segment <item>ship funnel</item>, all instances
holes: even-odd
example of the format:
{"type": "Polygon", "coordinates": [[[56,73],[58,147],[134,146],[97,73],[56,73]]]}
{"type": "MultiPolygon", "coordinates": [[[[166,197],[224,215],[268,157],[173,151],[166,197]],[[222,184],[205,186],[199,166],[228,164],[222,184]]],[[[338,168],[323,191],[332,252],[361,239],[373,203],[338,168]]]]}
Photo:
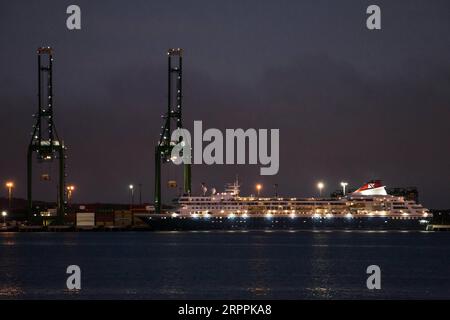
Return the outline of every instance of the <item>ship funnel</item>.
{"type": "Polygon", "coordinates": [[[385,186],[383,186],[381,180],[372,180],[367,183],[351,194],[356,195],[365,195],[369,196],[378,195],[387,195],[387,193],[385,189],[385,186]]]}

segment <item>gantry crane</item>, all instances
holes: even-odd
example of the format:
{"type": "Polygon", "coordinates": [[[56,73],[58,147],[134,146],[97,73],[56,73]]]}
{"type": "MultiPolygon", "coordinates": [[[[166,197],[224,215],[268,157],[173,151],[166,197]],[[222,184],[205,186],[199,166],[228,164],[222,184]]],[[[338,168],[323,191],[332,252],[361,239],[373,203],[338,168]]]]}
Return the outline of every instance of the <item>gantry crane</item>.
{"type": "MultiPolygon", "coordinates": [[[[171,153],[173,148],[179,141],[171,141],[171,135],[172,121],[174,121],[177,129],[182,127],[182,60],[183,50],[179,48],[168,50],[168,98],[167,113],[163,117],[165,120],[160,137],[159,141],[155,149],[155,188],[154,203],[156,213],[161,213],[161,163],[167,163],[171,161],[171,153]]],[[[183,188],[184,194],[191,194],[191,168],[190,164],[183,164],[183,188]]]]}
{"type": "Polygon", "coordinates": [[[59,139],[54,122],[53,107],[54,109],[53,96],[53,78],[52,74],[53,58],[53,50],[49,47],[42,47],[37,50],[38,66],[38,108],[37,112],[34,116],[36,120],[33,130],[31,140],[28,148],[27,161],[27,187],[28,209],[28,220],[32,220],[33,208],[32,188],[33,160],[33,153],[36,152],[38,163],[51,162],[55,159],[59,159],[59,173],[57,211],[57,219],[58,223],[62,223],[64,218],[65,204],[65,152],[66,148],[63,141],[59,139]]]}

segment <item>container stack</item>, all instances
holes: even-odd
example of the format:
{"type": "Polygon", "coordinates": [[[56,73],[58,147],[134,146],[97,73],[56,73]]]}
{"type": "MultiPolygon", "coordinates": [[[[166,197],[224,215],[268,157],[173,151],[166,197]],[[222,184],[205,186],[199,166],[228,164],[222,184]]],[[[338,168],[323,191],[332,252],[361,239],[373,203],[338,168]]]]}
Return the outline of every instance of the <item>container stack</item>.
{"type": "Polygon", "coordinates": [[[76,225],[78,229],[94,229],[95,227],[95,213],[91,212],[78,212],[76,215],[76,225]]]}
{"type": "Polygon", "coordinates": [[[115,227],[126,228],[131,227],[133,224],[133,215],[131,211],[125,210],[122,210],[118,211],[114,211],[114,225],[115,227]]]}
{"type": "Polygon", "coordinates": [[[112,212],[97,212],[95,216],[96,224],[96,226],[102,228],[106,227],[110,227],[114,226],[114,213],[112,212]]]}

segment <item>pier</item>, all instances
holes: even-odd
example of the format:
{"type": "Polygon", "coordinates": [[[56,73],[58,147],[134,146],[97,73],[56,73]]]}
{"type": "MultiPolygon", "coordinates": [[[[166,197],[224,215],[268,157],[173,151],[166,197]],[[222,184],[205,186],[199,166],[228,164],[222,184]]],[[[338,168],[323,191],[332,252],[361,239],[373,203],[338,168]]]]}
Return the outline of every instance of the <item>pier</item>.
{"type": "Polygon", "coordinates": [[[432,224],[428,225],[426,230],[429,231],[450,231],[450,224],[442,225],[435,224],[432,224]]]}

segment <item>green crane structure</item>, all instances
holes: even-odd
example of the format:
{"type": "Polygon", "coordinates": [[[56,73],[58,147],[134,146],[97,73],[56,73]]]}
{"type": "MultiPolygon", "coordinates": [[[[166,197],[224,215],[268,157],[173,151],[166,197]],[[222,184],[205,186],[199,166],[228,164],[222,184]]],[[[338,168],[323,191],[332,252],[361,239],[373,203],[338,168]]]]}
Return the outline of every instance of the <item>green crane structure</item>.
{"type": "MultiPolygon", "coordinates": [[[[180,141],[171,141],[171,135],[172,121],[175,121],[175,129],[182,128],[182,62],[183,50],[179,48],[168,50],[168,98],[167,113],[163,117],[165,121],[160,137],[159,141],[155,149],[155,186],[154,203],[156,213],[160,213],[162,204],[161,191],[161,164],[170,162],[172,149],[180,141]]],[[[184,194],[191,194],[191,164],[183,164],[183,190],[184,194]]]]}
{"type": "Polygon", "coordinates": [[[52,75],[53,57],[53,50],[49,47],[42,47],[37,50],[38,66],[38,108],[37,112],[34,116],[36,120],[33,130],[31,140],[28,148],[27,159],[27,189],[28,211],[28,221],[31,221],[33,216],[32,178],[33,174],[33,153],[36,152],[38,163],[51,162],[57,158],[59,162],[58,202],[57,203],[57,222],[62,223],[64,219],[65,209],[65,152],[66,148],[63,141],[59,139],[54,122],[53,110],[54,106],[53,99],[53,79],[52,75]]]}

